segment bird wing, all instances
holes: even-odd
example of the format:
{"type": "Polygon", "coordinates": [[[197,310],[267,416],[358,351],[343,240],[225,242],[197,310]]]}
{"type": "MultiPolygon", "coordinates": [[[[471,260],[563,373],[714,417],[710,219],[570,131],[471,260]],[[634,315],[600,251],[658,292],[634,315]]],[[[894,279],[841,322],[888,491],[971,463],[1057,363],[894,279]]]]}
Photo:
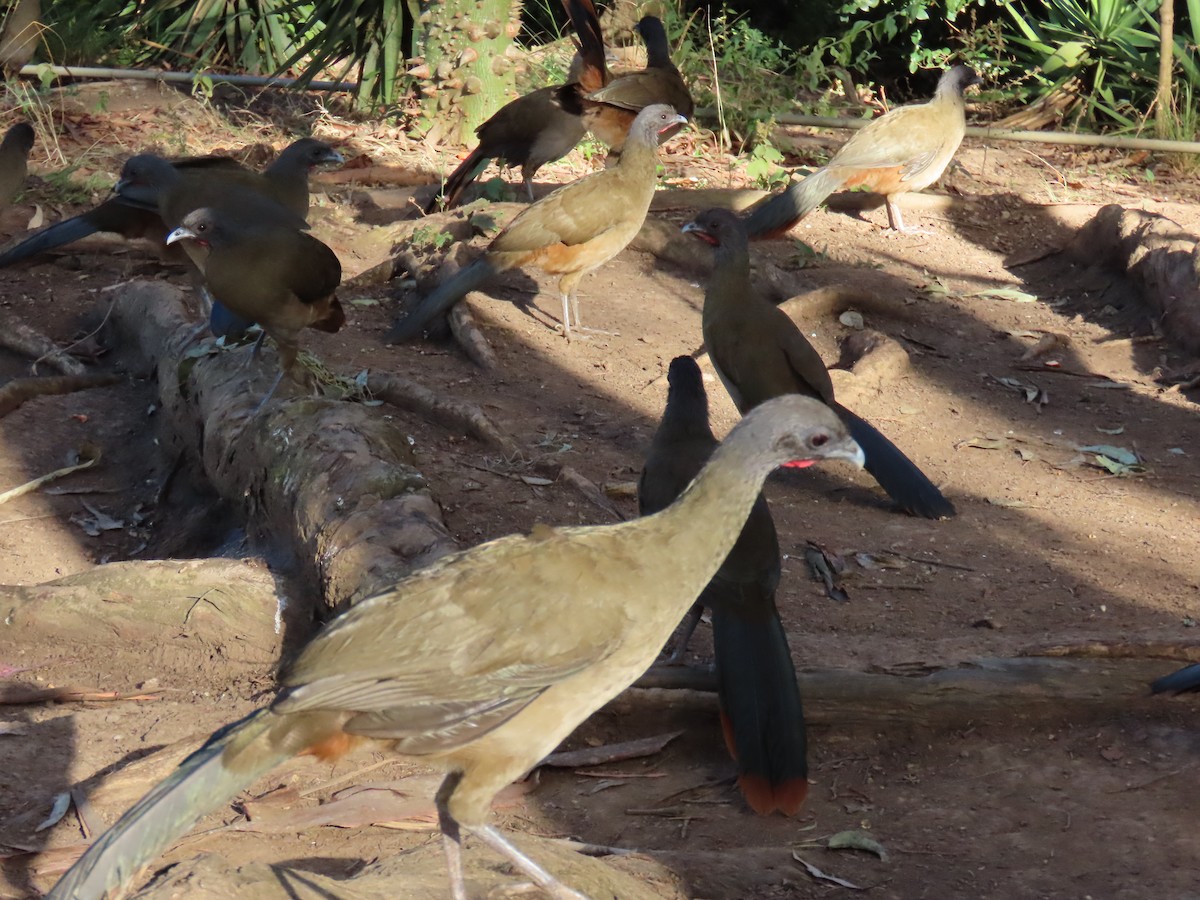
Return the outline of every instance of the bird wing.
{"type": "Polygon", "coordinates": [[[691,98],[678,76],[659,70],[645,70],[620,76],[601,89],[590,94],[589,99],[637,112],[649,105],[667,103],[680,110],[691,107],[691,98]]]}
{"type": "Polygon", "coordinates": [[[813,393],[826,403],[832,402],[834,395],[834,388],[826,366],[820,355],[804,336],[786,313],[775,307],[773,316],[778,322],[779,345],[793,374],[809,390],[801,390],[802,393],[813,393]]]}
{"type": "Polygon", "coordinates": [[[829,168],[843,167],[852,168],[899,168],[918,171],[926,166],[940,151],[948,135],[949,127],[938,114],[940,110],[929,103],[896,108],[857,132],[830,161],[829,168]]]}
{"type": "Polygon", "coordinates": [[[604,659],[619,646],[627,625],[624,614],[597,603],[588,604],[588,627],[572,627],[563,621],[588,597],[583,583],[603,565],[601,558],[588,559],[589,551],[558,553],[567,543],[556,547],[554,574],[541,577],[541,540],[557,540],[555,532],[536,533],[529,537],[516,536],[495,541],[466,558],[457,553],[401,582],[396,588],[357,604],[311,642],[282,681],[289,689],[278,703],[279,711],[334,710],[360,713],[345,725],[351,732],[404,740],[432,732],[429,739],[443,749],[508,719],[546,689],[604,659]],[[496,603],[496,581],[502,578],[520,586],[496,603]],[[537,624],[543,617],[555,625],[538,633],[537,624]],[[574,595],[572,573],[580,591],[574,595]]]}
{"type": "Polygon", "coordinates": [[[613,177],[618,174],[616,168],[588,175],[579,181],[565,185],[521,212],[490,245],[489,252],[524,253],[536,251],[557,243],[574,246],[589,242],[637,213],[641,198],[632,197],[626,179],[613,177]]]}

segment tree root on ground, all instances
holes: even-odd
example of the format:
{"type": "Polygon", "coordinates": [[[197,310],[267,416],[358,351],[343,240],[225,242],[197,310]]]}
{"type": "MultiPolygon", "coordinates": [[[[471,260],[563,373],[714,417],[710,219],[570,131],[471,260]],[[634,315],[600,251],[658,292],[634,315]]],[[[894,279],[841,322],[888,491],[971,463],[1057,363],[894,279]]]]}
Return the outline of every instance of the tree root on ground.
{"type": "Polygon", "coordinates": [[[0,417],[6,416],[34,397],[68,394],[92,388],[111,385],[123,380],[122,376],[108,373],[49,376],[13,379],[0,387],[0,417]]]}
{"type": "Polygon", "coordinates": [[[31,358],[37,361],[42,361],[66,375],[81,376],[88,371],[84,364],[63,352],[52,340],[10,314],[3,311],[0,315],[0,347],[31,358]]]}

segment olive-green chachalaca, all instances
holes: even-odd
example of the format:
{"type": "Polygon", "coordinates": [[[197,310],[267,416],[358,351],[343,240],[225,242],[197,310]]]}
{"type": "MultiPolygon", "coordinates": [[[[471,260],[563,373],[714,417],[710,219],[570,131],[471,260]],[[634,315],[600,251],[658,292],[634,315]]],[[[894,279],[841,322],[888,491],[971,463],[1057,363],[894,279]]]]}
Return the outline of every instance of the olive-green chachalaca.
{"type": "Polygon", "coordinates": [[[406,317],[396,322],[386,338],[393,343],[417,338],[439,316],[470,291],[475,290],[500,271],[531,264],[548,273],[560,275],[559,288],[562,301],[564,335],[569,339],[571,326],[580,327],[575,292],[583,276],[616,256],[634,238],[644,221],[656,185],[658,135],[686,120],[666,105],[647,106],[638,116],[618,165],[564,185],[521,211],[490,244],[483,257],[460,270],[430,293],[406,317]]]}
{"type": "Polygon", "coordinates": [[[11,126],[0,143],[0,208],[8,205],[23,185],[27,175],[27,160],[33,145],[35,136],[33,128],[27,123],[22,122],[11,126]]]}
{"type": "Polygon", "coordinates": [[[533,768],[583,721],[642,674],[732,547],[769,471],[786,460],[842,459],[861,464],[862,454],[835,415],[811,399],[792,396],[765,405],[738,424],[688,490],[671,507],[651,516],[613,525],[553,528],[537,525],[529,535],[510,535],[444,558],[339,616],[311,641],[281,678],[283,688],[270,706],[220,730],[93,844],[49,893],[50,900],[91,900],[123,885],[207,812],[220,806],[277,765],[299,753],[335,758],[355,744],[368,741],[449,770],[436,798],[454,900],[466,900],[459,835],[463,829],[509,859],[516,868],[555,898],[581,898],[517,849],[486,821],[496,793],[533,768]]]}
{"type": "MultiPolygon", "coordinates": [[[[671,60],[669,42],[661,20],[653,16],[645,16],[635,26],[646,45],[648,62],[646,69],[613,77],[604,69],[600,72],[585,70],[579,80],[579,90],[569,86],[560,91],[560,100],[566,110],[579,112],[589,131],[609,147],[614,157],[621,153],[633,122],[640,110],[652,105],[667,104],[686,118],[691,118],[694,108],[694,102],[680,73],[671,60]]],[[[670,129],[659,138],[664,141],[679,129],[670,129]]]]}
{"type": "Polygon", "coordinates": [[[941,75],[934,98],[928,102],[895,108],[856,132],[827,165],[788,186],[784,192],[767,198],[748,211],[745,227],[753,240],[784,234],[836,190],[863,187],[884,195],[890,228],[899,231],[907,230],[895,197],[902,193],[921,190],[935,182],[949,165],[965,134],[964,90],[981,80],[968,66],[956,65],[941,75]]]}
{"type": "Polygon", "coordinates": [[[206,205],[255,203],[255,197],[266,197],[290,212],[302,226],[309,207],[308,173],[322,163],[343,161],[341,155],[321,141],[306,137],[288,146],[262,174],[251,171],[229,157],[214,156],[189,158],[171,162],[146,153],[127,160],[115,195],[92,210],[46,228],[1,255],[0,268],[97,232],[113,232],[129,238],[143,238],[159,242],[193,209],[206,205]]]}
{"type": "MultiPolygon", "coordinates": [[[[799,812],[807,793],[806,733],[802,705],[787,638],[774,600],[781,574],[781,560],[775,528],[765,496],[759,495],[733,548],[696,602],[710,608],[722,725],[727,745],[738,766],[738,784],[750,808],[764,816],[778,810],[789,816],[799,812]]],[[[666,408],[645,463],[638,486],[639,511],[643,515],[653,514],[673,502],[701,470],[718,445],[709,425],[707,397],[699,367],[690,356],[673,359],[668,372],[669,390],[666,408]]]]}
{"type": "Polygon", "coordinates": [[[214,301],[241,318],[259,324],[278,346],[281,372],[261,403],[270,397],[285,373],[302,383],[306,381],[295,372],[299,332],[307,327],[332,333],[338,331],[346,319],[335,293],[341,278],[341,265],[332,250],[316,238],[289,225],[204,206],[187,214],[178,228],[167,235],[166,243],[189,242],[189,254],[201,272],[214,301]]]}
{"type": "Polygon", "coordinates": [[[568,84],[541,88],[518,98],[505,105],[477,129],[478,145],[446,179],[441,191],[426,205],[425,213],[458,205],[466,188],[479,177],[492,159],[521,169],[524,184],[530,203],[534,200],[532,185],[534,176],[541,167],[569,153],[587,133],[579,109],[565,110],[559,98],[561,92],[576,85],[583,71],[606,72],[605,53],[599,20],[591,0],[565,0],[577,34],[579,49],[568,73],[568,84]]]}
{"type": "Polygon", "coordinates": [[[769,399],[788,393],[804,394],[821,400],[837,413],[866,454],[866,468],[901,509],[913,515],[936,519],[955,515],[954,507],[914,463],[874,427],[835,401],[832,382],[822,359],[787,314],[757,294],[751,283],[747,233],[741,220],[727,209],[709,209],[682,228],[715,247],[715,267],[706,289],[702,319],[703,335],[713,364],[736,406],[743,414],[769,399]]]}

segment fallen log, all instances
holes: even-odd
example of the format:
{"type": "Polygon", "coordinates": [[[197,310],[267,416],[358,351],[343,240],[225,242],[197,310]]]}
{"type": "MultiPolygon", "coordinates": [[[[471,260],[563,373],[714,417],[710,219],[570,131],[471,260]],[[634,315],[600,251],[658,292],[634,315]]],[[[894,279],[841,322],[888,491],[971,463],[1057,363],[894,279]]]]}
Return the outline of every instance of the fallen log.
{"type": "Polygon", "coordinates": [[[265,389],[265,372],[253,379],[245,366],[243,353],[188,354],[195,327],[186,317],[181,291],[163,283],[135,282],[116,293],[113,318],[117,331],[157,365],[166,449],[193,455],[216,490],[255,521],[256,525],[283,543],[313,577],[328,608],[337,608],[375,592],[457,547],[441,519],[440,510],[414,460],[404,430],[358,404],[317,399],[270,405],[259,413],[255,409],[265,389]]]}
{"type": "Polygon", "coordinates": [[[1175,343],[1191,353],[1200,353],[1200,248],[1197,244],[1197,237],[1172,220],[1160,215],[1112,204],[1102,208],[1075,236],[1066,249],[1068,254],[1087,266],[1099,262],[1108,269],[1121,272],[1129,277],[1138,288],[1144,301],[1159,318],[1162,332],[1175,343]]]}
{"type": "MultiPolygon", "coordinates": [[[[945,729],[960,727],[971,722],[1081,721],[1118,714],[1170,713],[1170,701],[1150,697],[1148,683],[1172,668],[1160,660],[1134,659],[1072,659],[1023,657],[1010,659],[979,659],[957,666],[920,671],[916,674],[835,670],[798,672],[797,676],[804,702],[806,720],[814,724],[884,728],[900,725],[945,729]]],[[[638,688],[716,692],[716,676],[711,667],[667,666],[653,668],[634,685],[638,688]]],[[[613,702],[639,702],[628,695],[613,702]]],[[[641,702],[661,702],[651,697],[641,702]]]]}

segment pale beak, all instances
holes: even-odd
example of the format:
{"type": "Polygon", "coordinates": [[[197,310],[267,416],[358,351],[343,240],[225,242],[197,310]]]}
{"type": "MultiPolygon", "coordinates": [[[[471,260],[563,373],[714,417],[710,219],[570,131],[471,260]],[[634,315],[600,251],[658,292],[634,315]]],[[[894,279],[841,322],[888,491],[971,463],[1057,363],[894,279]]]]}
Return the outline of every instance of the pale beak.
{"type": "Polygon", "coordinates": [[[191,230],[185,227],[181,226],[169,233],[165,241],[167,245],[186,239],[196,239],[197,235],[191,230]]]}

